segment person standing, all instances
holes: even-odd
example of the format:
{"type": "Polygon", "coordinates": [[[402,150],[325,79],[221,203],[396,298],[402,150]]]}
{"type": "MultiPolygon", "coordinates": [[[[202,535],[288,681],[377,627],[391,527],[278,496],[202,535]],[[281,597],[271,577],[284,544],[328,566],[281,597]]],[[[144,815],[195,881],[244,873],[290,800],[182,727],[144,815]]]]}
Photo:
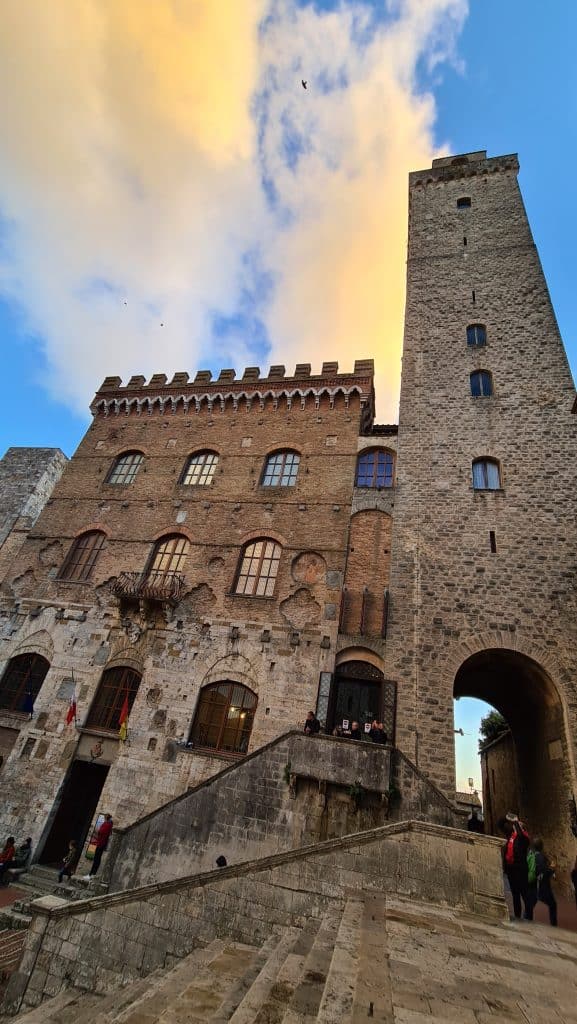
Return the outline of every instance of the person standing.
{"type": "Polygon", "coordinates": [[[479,818],[477,809],[473,808],[470,818],[468,819],[467,826],[468,831],[480,834],[484,834],[484,826],[483,822],[479,818]]]}
{"type": "Polygon", "coordinates": [[[15,854],[15,840],[13,836],[7,837],[7,839],[3,849],[0,853],[0,883],[4,884],[4,881],[8,871],[13,865],[15,854]]]}
{"type": "Polygon", "coordinates": [[[369,731],[368,736],[374,743],[385,745],[387,742],[388,737],[385,731],[383,723],[376,720],[374,720],[369,731]]]}
{"type": "Polygon", "coordinates": [[[59,872],[58,883],[61,884],[65,875],[70,879],[76,868],[79,857],[79,853],[76,841],[70,839],[68,851],[63,860],[61,868],[59,872]]]}
{"type": "Polygon", "coordinates": [[[313,712],[309,711],[306,718],[304,728],[304,733],[307,735],[315,735],[319,733],[320,729],[320,723],[313,712]]]}
{"type": "Polygon", "coordinates": [[[543,841],[537,837],[531,844],[535,855],[535,861],[537,892],[537,900],[547,905],[549,912],[550,926],[557,926],[557,903],[552,888],[551,883],[554,876],[554,868],[549,858],[544,852],[543,841]]]}
{"type": "Polygon", "coordinates": [[[351,728],[349,736],[350,739],[359,740],[365,739],[357,721],[352,721],[351,728]]]}
{"type": "Polygon", "coordinates": [[[106,814],[105,819],[99,829],[96,837],[94,858],[91,869],[88,875],[84,876],[84,880],[89,880],[97,874],[104,853],[107,847],[113,828],[112,814],[106,814]]]}
{"type": "Polygon", "coordinates": [[[529,891],[527,854],[530,840],[527,832],[517,816],[512,815],[499,821],[498,826],[505,836],[506,841],[502,849],[503,868],[511,890],[515,918],[520,919],[522,915],[522,903],[524,910],[523,916],[527,920],[533,920],[533,907],[529,891]]]}

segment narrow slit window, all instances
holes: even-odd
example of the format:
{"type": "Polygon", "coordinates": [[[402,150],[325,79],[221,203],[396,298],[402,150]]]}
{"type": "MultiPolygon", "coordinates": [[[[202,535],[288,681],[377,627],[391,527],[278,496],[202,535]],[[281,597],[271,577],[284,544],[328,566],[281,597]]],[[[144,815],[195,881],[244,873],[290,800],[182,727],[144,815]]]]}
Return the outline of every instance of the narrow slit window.
{"type": "Polygon", "coordinates": [[[496,544],[496,535],[494,529],[489,532],[490,545],[490,549],[491,553],[496,553],[497,549],[496,544]]]}
{"type": "Polygon", "coordinates": [[[471,208],[471,198],[467,196],[468,197],[461,197],[457,199],[457,208],[462,209],[471,208]]]}

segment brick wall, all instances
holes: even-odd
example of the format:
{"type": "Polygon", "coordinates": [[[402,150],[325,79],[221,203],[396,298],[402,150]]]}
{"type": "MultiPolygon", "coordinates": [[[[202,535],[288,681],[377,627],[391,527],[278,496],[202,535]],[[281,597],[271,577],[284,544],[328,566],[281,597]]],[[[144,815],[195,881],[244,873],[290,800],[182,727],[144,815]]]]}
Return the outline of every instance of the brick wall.
{"type": "Polygon", "coordinates": [[[320,672],[333,670],[359,435],[369,431],[374,411],[372,361],[357,361],[353,373],[339,375],[337,364],[325,364],[319,376],[302,365],[291,378],[278,366],[263,380],[252,367],[239,381],[227,370],[214,383],[202,372],[190,383],[187,374],[177,374],[169,384],[161,374],[147,382],[137,376],[123,386],[117,378],[107,378],[92,404],[95,418],[3,583],[1,672],[13,656],[28,650],[44,654],[52,665],[37,699],[33,721],[2,712],[0,725],[20,734],[1,771],[5,793],[0,828],[29,835],[42,847],[69,767],[75,759],[90,761],[100,739],[97,763],[111,766],[98,806],[112,812],[119,827],[128,824],[220,770],[230,758],[182,749],[176,741],[188,739],[202,685],[231,678],[250,688],[259,697],[249,749],[254,749],[301,723],[315,704],[320,672]],[[177,532],[188,538],[191,546],[184,568],[185,594],[176,607],[120,604],[112,586],[121,572],[142,573],[158,537],[177,532]],[[130,718],[128,743],[121,745],[115,736],[81,735],[64,725],[73,673],[76,686],[79,724],[82,728],[105,667],[127,665],[143,675],[130,718]],[[260,536],[272,537],[283,549],[272,599],[237,596],[232,591],[243,543],[260,536]],[[107,538],[88,582],[64,582],[57,577],[73,538],[90,529],[102,530],[107,538]],[[290,448],[301,454],[295,487],[262,487],[264,460],[272,450],[290,448]],[[210,486],[185,486],[178,482],[189,454],[208,449],[218,452],[218,467],[210,486]],[[133,483],[124,487],[105,482],[116,456],[128,450],[140,450],[145,458],[133,483]]]}

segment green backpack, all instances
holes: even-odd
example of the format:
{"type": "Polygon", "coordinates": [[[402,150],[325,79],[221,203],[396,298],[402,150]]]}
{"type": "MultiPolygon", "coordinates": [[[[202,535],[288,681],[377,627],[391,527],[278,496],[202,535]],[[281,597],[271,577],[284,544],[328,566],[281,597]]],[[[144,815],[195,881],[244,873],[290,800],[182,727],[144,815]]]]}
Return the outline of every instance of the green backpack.
{"type": "Polygon", "coordinates": [[[528,876],[528,881],[530,885],[536,884],[537,879],[536,860],[535,851],[529,850],[527,854],[528,876]]]}

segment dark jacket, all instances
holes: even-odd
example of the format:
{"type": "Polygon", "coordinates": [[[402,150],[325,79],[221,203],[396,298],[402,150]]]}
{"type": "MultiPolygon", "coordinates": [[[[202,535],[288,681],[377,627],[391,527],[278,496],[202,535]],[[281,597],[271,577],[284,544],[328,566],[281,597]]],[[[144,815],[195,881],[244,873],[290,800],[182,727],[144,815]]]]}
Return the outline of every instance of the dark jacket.
{"type": "Polygon", "coordinates": [[[387,744],[387,735],[384,729],[371,728],[371,729],[368,735],[373,742],[381,744],[387,744]]]}
{"type": "Polygon", "coordinates": [[[319,720],[315,718],[305,720],[304,731],[307,734],[317,734],[320,730],[320,725],[319,720]]]}
{"type": "Polygon", "coordinates": [[[360,728],[355,730],[351,729],[349,738],[356,740],[363,740],[365,737],[363,733],[360,728]]]}

